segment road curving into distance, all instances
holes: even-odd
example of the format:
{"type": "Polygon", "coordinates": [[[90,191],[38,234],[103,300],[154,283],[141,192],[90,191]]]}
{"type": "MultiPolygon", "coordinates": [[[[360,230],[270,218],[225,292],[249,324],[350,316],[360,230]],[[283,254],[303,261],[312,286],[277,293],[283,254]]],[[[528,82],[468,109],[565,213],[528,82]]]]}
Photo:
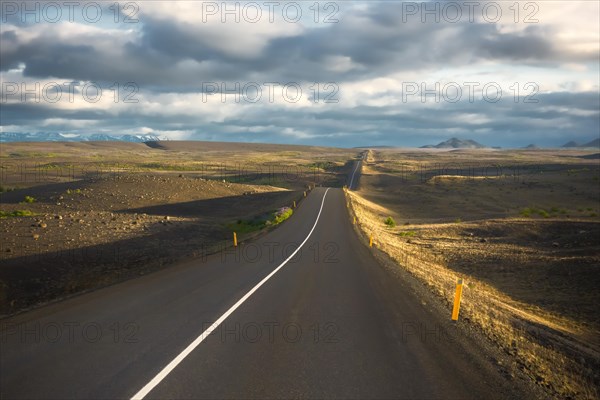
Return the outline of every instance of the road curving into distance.
{"type": "Polygon", "coordinates": [[[404,281],[379,264],[357,236],[350,222],[342,189],[316,188],[299,206],[291,219],[258,240],[215,254],[2,320],[0,372],[0,398],[50,398],[54,399],[141,398],[151,399],[182,398],[355,398],[468,399],[521,398],[527,395],[518,391],[498,370],[478,342],[460,337],[448,316],[429,310],[404,281]]]}
{"type": "Polygon", "coordinates": [[[365,152],[361,153],[360,159],[354,162],[354,166],[348,180],[347,187],[351,190],[356,190],[358,186],[358,181],[359,183],[362,167],[362,161],[365,159],[367,152],[366,150],[365,152]]]}

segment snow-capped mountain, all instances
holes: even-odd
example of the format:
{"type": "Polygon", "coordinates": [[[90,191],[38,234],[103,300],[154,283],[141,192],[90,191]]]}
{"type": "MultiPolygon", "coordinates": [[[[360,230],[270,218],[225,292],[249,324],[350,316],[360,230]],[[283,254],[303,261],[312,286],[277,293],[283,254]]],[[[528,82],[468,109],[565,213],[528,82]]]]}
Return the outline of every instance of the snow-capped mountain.
{"type": "Polygon", "coordinates": [[[143,134],[133,135],[129,134],[116,136],[100,133],[88,135],[68,134],[49,132],[26,133],[14,132],[0,132],[0,142],[37,142],[60,141],[67,141],[71,142],[78,141],[115,141],[138,142],[158,141],[162,140],[159,136],[152,134],[143,134]]]}

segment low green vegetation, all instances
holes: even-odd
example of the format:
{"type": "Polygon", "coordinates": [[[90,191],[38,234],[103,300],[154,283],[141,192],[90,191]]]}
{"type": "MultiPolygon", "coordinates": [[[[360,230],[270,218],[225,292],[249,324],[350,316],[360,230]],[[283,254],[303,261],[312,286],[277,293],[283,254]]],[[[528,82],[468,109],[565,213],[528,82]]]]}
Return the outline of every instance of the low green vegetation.
{"type": "Polygon", "coordinates": [[[307,164],[308,169],[315,169],[323,171],[327,171],[332,169],[336,167],[337,166],[334,162],[328,161],[324,161],[326,162],[315,162],[307,164]]]}
{"type": "Polygon", "coordinates": [[[532,207],[528,207],[521,210],[519,214],[524,217],[529,218],[537,215],[544,218],[554,217],[558,215],[563,215],[567,214],[567,210],[556,207],[552,207],[548,210],[541,208],[532,207]]]}
{"type": "Polygon", "coordinates": [[[218,170],[218,166],[213,165],[200,162],[193,162],[177,163],[173,162],[169,163],[150,162],[148,163],[142,163],[137,166],[140,168],[153,170],[172,171],[202,171],[209,172],[214,170],[218,170]]]}
{"type": "Polygon", "coordinates": [[[82,193],[81,189],[77,189],[71,190],[72,189],[67,189],[66,194],[80,194],[82,193]]]}
{"type": "Polygon", "coordinates": [[[5,192],[10,192],[15,190],[15,188],[11,188],[4,186],[0,185],[0,193],[5,192]]]}
{"type": "Polygon", "coordinates": [[[544,210],[542,209],[538,209],[534,207],[529,207],[522,209],[519,214],[524,217],[528,218],[537,215],[548,217],[548,213],[544,210]]]}
{"type": "Polygon", "coordinates": [[[416,232],[414,231],[403,231],[398,233],[398,235],[402,237],[411,237],[415,236],[416,232]]]}
{"type": "Polygon", "coordinates": [[[34,152],[23,151],[19,152],[13,152],[9,153],[9,157],[13,157],[22,158],[26,157],[33,158],[39,158],[43,157],[48,158],[55,157],[59,154],[55,153],[49,152],[34,152]]]}
{"type": "Polygon", "coordinates": [[[580,172],[585,172],[589,171],[589,168],[585,167],[584,168],[574,169],[568,169],[567,171],[567,175],[576,174],[580,172]]]}
{"type": "Polygon", "coordinates": [[[26,217],[33,216],[36,214],[29,210],[16,210],[14,211],[0,211],[0,218],[15,217],[26,217]]]}
{"type": "Polygon", "coordinates": [[[257,231],[269,226],[274,226],[279,224],[286,220],[293,214],[293,210],[288,207],[283,207],[273,212],[248,220],[238,220],[234,223],[228,224],[227,227],[237,233],[247,233],[257,231]]]}
{"type": "Polygon", "coordinates": [[[546,210],[540,209],[541,210],[537,210],[538,215],[542,216],[544,218],[549,218],[550,216],[550,215],[546,210]]]}
{"type": "Polygon", "coordinates": [[[266,225],[264,220],[237,220],[237,222],[228,225],[228,228],[235,232],[240,233],[247,233],[256,231],[264,228],[266,225]]]}
{"type": "Polygon", "coordinates": [[[40,165],[38,168],[42,170],[47,170],[45,171],[51,170],[63,168],[67,167],[66,166],[62,166],[56,163],[47,163],[49,164],[40,165]]]}
{"type": "Polygon", "coordinates": [[[284,207],[279,209],[273,214],[274,217],[271,224],[276,225],[284,221],[290,217],[293,213],[292,209],[288,207],[284,207]]]}
{"type": "Polygon", "coordinates": [[[36,199],[34,197],[30,196],[25,196],[23,202],[24,203],[28,203],[30,204],[36,202],[36,199]]]}
{"type": "Polygon", "coordinates": [[[282,151],[278,152],[272,153],[273,156],[284,157],[289,157],[294,158],[301,157],[301,152],[295,151],[282,151]]]}
{"type": "Polygon", "coordinates": [[[185,170],[185,167],[181,165],[173,164],[169,164],[154,162],[150,162],[152,163],[144,163],[139,166],[143,168],[155,170],[178,171],[185,170]]]}
{"type": "Polygon", "coordinates": [[[396,222],[394,220],[391,216],[388,216],[384,221],[384,222],[387,226],[392,228],[396,226],[396,222]]]}

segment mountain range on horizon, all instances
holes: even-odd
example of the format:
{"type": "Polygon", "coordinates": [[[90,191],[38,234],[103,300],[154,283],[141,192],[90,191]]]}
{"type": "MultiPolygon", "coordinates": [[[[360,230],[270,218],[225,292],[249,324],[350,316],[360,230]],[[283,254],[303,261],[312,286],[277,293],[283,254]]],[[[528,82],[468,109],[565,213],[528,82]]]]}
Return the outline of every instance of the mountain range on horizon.
{"type": "Polygon", "coordinates": [[[164,139],[157,135],[153,134],[140,134],[134,135],[130,134],[118,135],[111,135],[99,133],[89,135],[67,134],[52,132],[24,133],[17,132],[0,132],[0,143],[13,142],[57,142],[61,141],[70,142],[95,141],[115,141],[140,143],[152,141],[159,141],[164,139]]]}
{"type": "MultiPolygon", "coordinates": [[[[135,134],[113,135],[101,133],[86,135],[51,132],[23,133],[22,132],[0,132],[0,143],[19,142],[79,142],[102,141],[112,141],[140,143],[166,140],[170,139],[154,134],[135,134]]],[[[479,149],[492,148],[499,149],[500,147],[487,146],[471,139],[464,139],[453,137],[434,145],[430,144],[419,147],[422,148],[451,149],[479,149]]],[[[567,149],[572,148],[600,148],[600,138],[597,138],[582,144],[572,140],[560,146],[543,146],[533,143],[523,147],[523,149],[563,148],[567,149]]],[[[392,148],[400,146],[386,145],[379,146],[359,146],[355,148],[392,148]]]]}
{"type": "MultiPolygon", "coordinates": [[[[453,137],[436,145],[427,145],[419,147],[421,148],[454,149],[471,149],[494,148],[500,148],[498,147],[492,147],[483,145],[471,139],[462,139],[453,137]]],[[[561,148],[596,148],[600,147],[600,137],[589,142],[582,144],[574,141],[570,141],[559,147],[561,148]]],[[[532,144],[530,144],[522,148],[527,149],[540,149],[545,147],[532,144]]],[[[554,148],[552,147],[547,147],[545,148],[554,148]]]]}

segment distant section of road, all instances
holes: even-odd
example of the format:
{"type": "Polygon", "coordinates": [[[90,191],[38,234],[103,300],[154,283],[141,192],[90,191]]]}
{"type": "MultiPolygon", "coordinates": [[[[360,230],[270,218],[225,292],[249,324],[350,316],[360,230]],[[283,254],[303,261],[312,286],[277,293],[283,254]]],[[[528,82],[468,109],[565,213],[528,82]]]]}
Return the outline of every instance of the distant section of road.
{"type": "Polygon", "coordinates": [[[177,398],[339,398],[488,399],[528,398],[527,394],[517,391],[476,341],[461,338],[448,318],[430,311],[403,281],[378,264],[368,248],[361,243],[350,224],[342,189],[317,188],[302,202],[290,220],[255,242],[242,244],[237,249],[190,262],[0,321],[1,327],[0,398],[36,398],[71,399],[130,398],[136,394],[154,399],[177,398]],[[209,327],[212,332],[190,348],[209,327]],[[140,392],[160,374],[160,381],[140,392]],[[164,368],[177,359],[173,368],[164,368]]]}
{"type": "Polygon", "coordinates": [[[362,162],[364,159],[366,153],[361,154],[361,159],[354,162],[354,167],[352,170],[352,172],[349,177],[349,181],[347,187],[351,190],[356,190],[360,178],[362,166],[362,162]]]}

